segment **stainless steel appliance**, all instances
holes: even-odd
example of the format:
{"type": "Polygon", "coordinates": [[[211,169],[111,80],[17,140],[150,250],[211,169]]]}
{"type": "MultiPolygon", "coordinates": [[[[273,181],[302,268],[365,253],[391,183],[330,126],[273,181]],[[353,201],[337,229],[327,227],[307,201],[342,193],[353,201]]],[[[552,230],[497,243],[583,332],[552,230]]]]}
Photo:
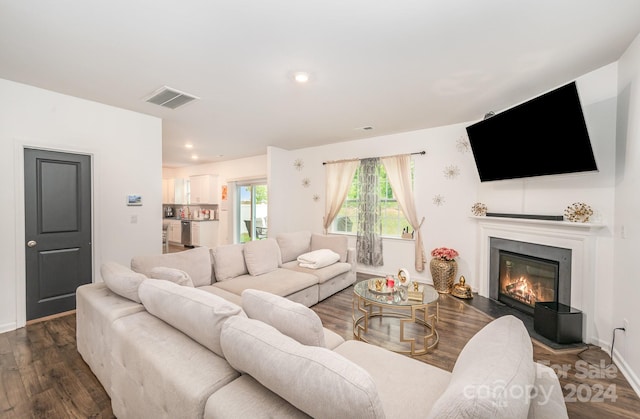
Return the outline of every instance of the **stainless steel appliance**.
{"type": "Polygon", "coordinates": [[[192,246],[191,229],[191,221],[187,221],[183,220],[182,222],[181,220],[181,243],[185,246],[192,246]]]}

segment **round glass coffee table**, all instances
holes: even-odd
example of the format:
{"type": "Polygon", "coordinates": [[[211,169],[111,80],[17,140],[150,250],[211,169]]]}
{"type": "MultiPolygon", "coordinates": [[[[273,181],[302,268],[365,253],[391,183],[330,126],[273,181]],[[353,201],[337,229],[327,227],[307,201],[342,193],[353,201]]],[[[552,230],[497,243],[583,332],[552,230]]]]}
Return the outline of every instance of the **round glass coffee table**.
{"type": "Polygon", "coordinates": [[[370,324],[373,318],[391,317],[400,319],[399,332],[399,342],[410,349],[403,349],[387,348],[396,352],[411,355],[422,355],[426,353],[437,345],[439,338],[436,328],[439,312],[438,300],[439,294],[433,287],[427,284],[419,284],[419,290],[415,290],[412,283],[408,288],[396,287],[390,289],[375,287],[375,281],[382,278],[374,278],[355,283],[352,306],[353,334],[355,339],[370,343],[366,335],[370,332],[370,324]],[[416,334],[414,329],[413,337],[408,337],[405,328],[409,324],[421,325],[420,332],[416,334]]]}

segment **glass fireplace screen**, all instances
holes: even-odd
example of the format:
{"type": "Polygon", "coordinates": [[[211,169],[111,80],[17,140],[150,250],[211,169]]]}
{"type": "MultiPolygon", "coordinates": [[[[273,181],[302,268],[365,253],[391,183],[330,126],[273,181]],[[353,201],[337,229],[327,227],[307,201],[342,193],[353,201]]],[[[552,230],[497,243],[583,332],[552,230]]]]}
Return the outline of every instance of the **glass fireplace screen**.
{"type": "Polygon", "coordinates": [[[559,268],[559,263],[557,262],[501,250],[499,258],[499,300],[508,304],[513,301],[532,309],[536,302],[557,302],[557,296],[559,268]]]}

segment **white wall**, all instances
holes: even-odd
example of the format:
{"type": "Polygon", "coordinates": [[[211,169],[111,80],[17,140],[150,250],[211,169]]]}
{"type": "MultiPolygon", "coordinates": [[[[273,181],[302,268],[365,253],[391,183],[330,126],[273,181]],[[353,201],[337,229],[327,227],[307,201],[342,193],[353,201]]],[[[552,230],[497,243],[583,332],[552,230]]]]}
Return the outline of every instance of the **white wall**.
{"type": "MultiPolygon", "coordinates": [[[[366,266],[359,266],[358,271],[385,274],[396,274],[400,268],[408,268],[412,278],[431,282],[428,270],[429,253],[433,248],[443,246],[452,247],[459,251],[459,275],[464,275],[473,286],[476,261],[475,239],[476,233],[475,222],[470,218],[472,205],[476,202],[476,191],[479,182],[472,154],[468,148],[459,148],[459,141],[466,141],[466,133],[463,124],[404,133],[291,151],[270,148],[270,196],[279,193],[287,198],[283,200],[270,199],[270,203],[278,203],[281,211],[270,210],[270,226],[274,233],[304,229],[321,234],[325,200],[325,173],[322,161],[386,156],[425,150],[428,154],[414,156],[416,205],[419,216],[426,218],[422,230],[427,259],[427,265],[424,272],[418,273],[414,267],[414,242],[410,240],[394,239],[384,239],[383,248],[384,266],[375,268],[366,266]],[[460,174],[452,178],[445,177],[445,169],[450,166],[457,168],[460,174]],[[293,164],[298,159],[303,162],[303,170],[298,170],[293,164]],[[436,205],[433,200],[437,195],[442,198],[441,205],[436,205]],[[305,187],[303,182],[306,178],[309,185],[305,187]]],[[[351,243],[355,248],[355,238],[350,236],[351,243]]]]}
{"type": "Polygon", "coordinates": [[[25,284],[23,150],[25,146],[91,154],[93,159],[93,233],[94,277],[88,280],[100,280],[99,268],[102,262],[112,260],[128,265],[133,254],[161,252],[161,184],[158,180],[161,176],[161,123],[160,119],[0,79],[0,157],[0,195],[3,238],[0,242],[0,289],[0,332],[23,326],[25,321],[25,284]],[[144,206],[140,207],[126,207],[126,194],[142,194],[144,206]],[[137,216],[137,223],[131,224],[131,216],[137,216]]]}
{"type": "Polygon", "coordinates": [[[619,61],[618,100],[616,156],[615,233],[614,269],[608,280],[615,303],[613,307],[612,327],[622,327],[625,319],[629,322],[626,332],[617,332],[614,351],[614,358],[634,387],[635,391],[640,395],[640,310],[638,309],[640,300],[640,284],[638,280],[638,252],[640,246],[640,90],[640,35],[635,40],[619,61]]]}

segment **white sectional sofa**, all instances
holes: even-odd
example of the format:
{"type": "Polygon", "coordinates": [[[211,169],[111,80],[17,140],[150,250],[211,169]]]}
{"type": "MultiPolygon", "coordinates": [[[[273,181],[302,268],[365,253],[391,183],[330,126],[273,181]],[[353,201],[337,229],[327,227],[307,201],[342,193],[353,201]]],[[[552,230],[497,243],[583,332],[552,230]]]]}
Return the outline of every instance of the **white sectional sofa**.
{"type": "Polygon", "coordinates": [[[303,304],[308,307],[351,285],[356,279],[355,249],[349,248],[346,236],[328,236],[301,231],[280,234],[276,237],[240,244],[224,245],[211,249],[204,247],[191,249],[180,253],[137,256],[131,259],[131,269],[150,277],[159,275],[151,273],[152,269],[159,267],[168,267],[182,270],[190,275],[195,286],[240,305],[240,294],[246,289],[257,289],[269,292],[303,304]],[[337,255],[339,261],[317,269],[302,268],[298,266],[297,257],[321,249],[330,250],[337,255]]]}
{"type": "Polygon", "coordinates": [[[165,280],[142,278],[137,287],[137,302],[115,285],[120,279],[126,284],[132,284],[123,271],[107,273],[111,289],[104,284],[91,284],[78,287],[78,350],[110,395],[114,414],[119,418],[237,418],[241,417],[393,418],[419,417],[438,418],[468,417],[483,418],[566,418],[567,414],[559,382],[553,370],[533,362],[531,341],[521,321],[511,316],[499,318],[488,325],[469,341],[461,353],[452,373],[364,342],[344,339],[323,327],[318,316],[304,305],[263,291],[245,290],[242,296],[242,307],[203,290],[165,280]],[[101,345],[101,350],[86,351],[101,345]]]}

